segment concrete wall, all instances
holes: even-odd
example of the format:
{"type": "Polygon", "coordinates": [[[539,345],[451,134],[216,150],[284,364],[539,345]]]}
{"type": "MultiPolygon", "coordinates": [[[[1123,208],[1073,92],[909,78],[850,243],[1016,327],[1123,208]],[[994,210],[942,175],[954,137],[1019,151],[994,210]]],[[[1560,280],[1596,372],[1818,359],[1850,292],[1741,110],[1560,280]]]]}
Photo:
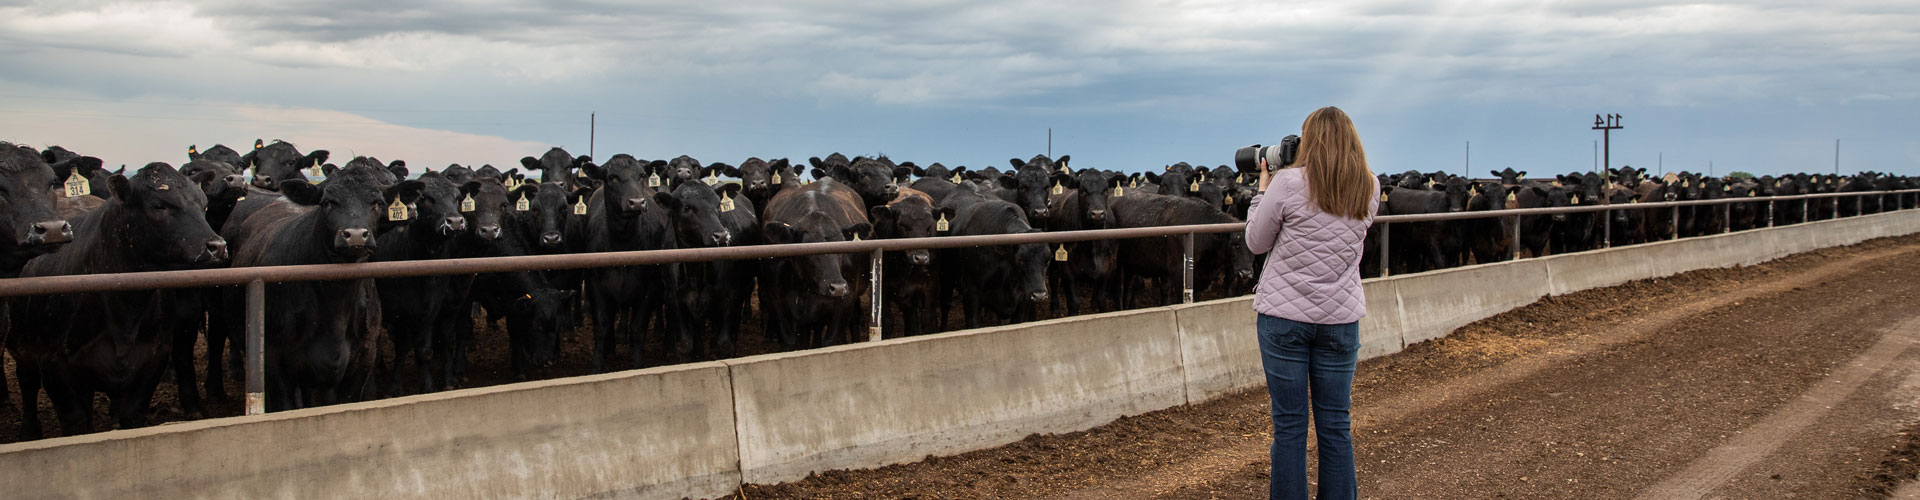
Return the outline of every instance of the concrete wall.
{"type": "MultiPolygon", "coordinates": [[[[250,417],[226,418],[0,446],[0,480],[8,498],[702,498],[728,494],[742,481],[761,483],[797,479],[821,470],[878,466],[1006,444],[1030,434],[1084,430],[1116,418],[1204,400],[1263,384],[1249,297],[715,362],[458,391],[250,417]]],[[[1381,356],[1545,296],[1703,268],[1755,263],[1797,252],[1920,231],[1920,210],[1370,280],[1365,283],[1369,315],[1361,324],[1363,359],[1381,356]]]]}

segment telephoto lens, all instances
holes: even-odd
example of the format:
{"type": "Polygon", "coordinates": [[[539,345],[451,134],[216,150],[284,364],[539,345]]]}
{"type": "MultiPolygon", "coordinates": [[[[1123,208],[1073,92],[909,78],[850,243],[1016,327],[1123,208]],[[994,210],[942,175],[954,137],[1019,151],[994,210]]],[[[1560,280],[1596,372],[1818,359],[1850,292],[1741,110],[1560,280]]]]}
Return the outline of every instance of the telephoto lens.
{"type": "Polygon", "coordinates": [[[1236,168],[1240,174],[1258,175],[1260,172],[1258,159],[1265,158],[1270,167],[1276,169],[1290,166],[1295,160],[1300,142],[1300,138],[1296,135],[1289,135],[1282,139],[1279,145],[1268,146],[1254,145],[1237,149],[1234,158],[1236,168]]]}
{"type": "Polygon", "coordinates": [[[1234,163],[1239,174],[1247,174],[1256,175],[1260,172],[1257,159],[1263,154],[1265,148],[1258,144],[1250,146],[1239,148],[1234,152],[1234,163]]]}

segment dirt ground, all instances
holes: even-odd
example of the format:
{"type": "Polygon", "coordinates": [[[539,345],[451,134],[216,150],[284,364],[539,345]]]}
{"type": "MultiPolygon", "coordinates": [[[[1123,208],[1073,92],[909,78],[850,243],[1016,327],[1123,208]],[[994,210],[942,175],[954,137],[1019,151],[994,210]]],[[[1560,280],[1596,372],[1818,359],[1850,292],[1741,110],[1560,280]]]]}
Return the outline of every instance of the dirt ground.
{"type": "MultiPolygon", "coordinates": [[[[476,336],[470,353],[468,379],[459,387],[482,387],[523,381],[513,375],[505,321],[488,324],[476,316],[476,336]]],[[[592,333],[590,321],[580,321],[573,335],[562,337],[559,358],[544,379],[585,375],[591,373],[592,333]]],[[[18,398],[20,394],[12,358],[0,352],[5,372],[4,382],[10,395],[7,403],[0,404],[0,443],[18,442],[21,414],[18,398]]],[[[765,334],[756,299],[751,304],[752,315],[742,323],[738,351],[740,356],[780,352],[778,342],[765,334]]],[[[158,425],[192,419],[179,410],[176,398],[177,390],[170,371],[156,390],[149,418],[149,424],[158,425]]],[[[206,401],[208,417],[241,415],[245,383],[237,377],[226,382],[227,401],[206,401]]],[[[665,356],[661,338],[657,333],[648,333],[647,338],[647,367],[687,362],[665,356]]],[[[46,437],[63,436],[50,400],[43,393],[40,397],[39,415],[46,437]]],[[[95,432],[111,430],[114,424],[108,416],[109,401],[104,395],[96,395],[94,425],[95,432]]],[[[630,369],[628,345],[622,341],[608,363],[611,370],[630,369]]],[[[203,337],[196,345],[195,369],[200,380],[205,378],[205,342],[203,337]]],[[[962,330],[967,322],[957,303],[949,314],[948,330],[962,330]]],[[[887,338],[897,337],[904,329],[895,312],[890,309],[887,338]]],[[[1217,287],[1199,294],[1198,300],[1225,298],[1226,292],[1217,287]]],[[[1043,305],[1038,311],[1039,319],[1066,316],[1064,309],[1053,312],[1043,305]]],[[[383,357],[391,358],[391,346],[382,341],[383,357]]],[[[1142,301],[1161,296],[1156,293],[1142,293],[1142,301]]],[[[387,387],[382,370],[380,388],[387,387]]],[[[856,340],[865,340],[864,330],[856,340]]],[[[230,378],[239,376],[233,371],[229,371],[230,378]]]]}
{"type": "MultiPolygon", "coordinates": [[[[1803,254],[1757,266],[1700,271],[1556,297],[1463,327],[1451,336],[1361,363],[1354,388],[1354,428],[1361,495],[1368,498],[1889,498],[1920,471],[1920,348],[1920,311],[1911,308],[1920,297],[1920,238],[1910,236],[1803,254]]],[[[1004,447],[870,470],[825,472],[795,483],[749,486],[731,499],[914,498],[1244,499],[1266,496],[1270,431],[1265,390],[1254,390],[1200,404],[1121,419],[1092,431],[1034,436],[1004,447]]]]}

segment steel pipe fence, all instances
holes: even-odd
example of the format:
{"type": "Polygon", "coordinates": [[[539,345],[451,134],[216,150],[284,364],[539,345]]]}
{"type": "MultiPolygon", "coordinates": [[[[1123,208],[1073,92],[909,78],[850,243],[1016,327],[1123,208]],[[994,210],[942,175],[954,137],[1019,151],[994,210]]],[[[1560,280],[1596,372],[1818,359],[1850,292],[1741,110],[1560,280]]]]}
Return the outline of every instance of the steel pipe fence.
{"type": "MultiPolygon", "coordinates": [[[[1181,236],[1182,303],[1194,302],[1194,235],[1244,231],[1245,222],[1211,224],[990,235],[858,240],[853,241],[547,255],[231,268],[0,279],[0,298],[17,296],[231,286],[245,286],[245,382],[247,415],[264,413],[265,391],[264,365],[265,289],[267,283],[478,274],[568,269],[606,268],[747,259],[763,259],[815,255],[871,253],[869,341],[881,340],[884,252],[923,249],[945,249],[1042,243],[1051,244],[1096,240],[1181,236]]],[[[1373,220],[1380,232],[1379,276],[1390,274],[1390,224],[1502,217],[1515,217],[1510,243],[1513,258],[1518,258],[1521,217],[1560,214],[1674,208],[1676,239],[1679,207],[1724,204],[1729,216],[1734,203],[1768,203],[1768,226],[1773,225],[1773,205],[1781,201],[1802,201],[1802,222],[1812,221],[1809,199],[1833,198],[1834,219],[1839,217],[1839,198],[1855,197],[1855,216],[1862,215],[1863,197],[1920,193],[1920,189],[1737,198],[1703,200],[1378,216],[1373,220]]]]}

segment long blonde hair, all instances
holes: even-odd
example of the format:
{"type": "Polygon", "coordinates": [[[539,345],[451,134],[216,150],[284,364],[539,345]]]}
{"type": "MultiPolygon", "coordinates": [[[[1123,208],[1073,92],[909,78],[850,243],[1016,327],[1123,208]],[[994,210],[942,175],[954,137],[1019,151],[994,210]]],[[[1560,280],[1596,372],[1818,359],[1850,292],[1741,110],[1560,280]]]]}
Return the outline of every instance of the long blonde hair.
{"type": "Polygon", "coordinates": [[[1309,199],[1322,211],[1349,219],[1363,219],[1369,216],[1370,203],[1377,195],[1373,175],[1367,165],[1363,146],[1351,119],[1340,108],[1329,106],[1313,111],[1303,123],[1297,163],[1304,165],[1308,186],[1309,199]]]}

